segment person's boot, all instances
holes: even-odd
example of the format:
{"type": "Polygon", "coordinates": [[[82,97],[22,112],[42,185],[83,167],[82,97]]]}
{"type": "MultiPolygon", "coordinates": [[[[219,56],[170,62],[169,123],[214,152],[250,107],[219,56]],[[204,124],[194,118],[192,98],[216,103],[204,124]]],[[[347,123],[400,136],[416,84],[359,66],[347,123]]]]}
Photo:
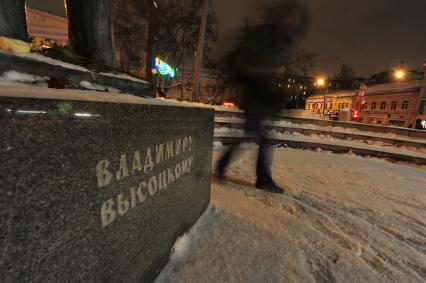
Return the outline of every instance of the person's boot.
{"type": "Polygon", "coordinates": [[[219,181],[223,181],[225,177],[225,170],[227,166],[228,163],[227,158],[223,158],[219,160],[216,165],[215,176],[219,181]]]}
{"type": "Polygon", "coordinates": [[[269,177],[263,178],[258,178],[256,182],[255,186],[260,189],[263,190],[273,193],[283,194],[284,192],[284,190],[280,187],[276,185],[272,178],[268,176],[269,177]]]}
{"type": "Polygon", "coordinates": [[[235,147],[235,146],[232,147],[227,150],[227,151],[216,164],[216,176],[219,180],[223,180],[224,178],[226,168],[228,165],[232,157],[235,147]]]}

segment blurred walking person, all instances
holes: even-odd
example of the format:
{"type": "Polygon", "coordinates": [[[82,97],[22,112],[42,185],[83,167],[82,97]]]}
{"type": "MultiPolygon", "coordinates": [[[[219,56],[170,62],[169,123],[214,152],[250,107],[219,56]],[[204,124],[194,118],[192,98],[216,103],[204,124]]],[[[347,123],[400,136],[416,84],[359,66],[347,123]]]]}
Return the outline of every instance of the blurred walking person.
{"type": "MultiPolygon", "coordinates": [[[[255,186],[261,189],[275,193],[284,193],[283,189],[276,185],[271,175],[271,153],[267,148],[264,121],[280,112],[285,105],[286,96],[279,90],[275,78],[284,76],[290,57],[294,54],[296,43],[305,35],[310,22],[310,13],[305,7],[301,5],[301,1],[285,1],[280,6],[267,8],[264,15],[253,24],[245,27],[242,37],[237,46],[227,57],[227,68],[232,78],[243,87],[241,100],[238,106],[246,113],[245,132],[256,136],[259,147],[256,168],[257,180],[255,186]]],[[[216,170],[218,178],[223,179],[225,175],[225,171],[238,145],[232,145],[218,162],[216,170]]]]}

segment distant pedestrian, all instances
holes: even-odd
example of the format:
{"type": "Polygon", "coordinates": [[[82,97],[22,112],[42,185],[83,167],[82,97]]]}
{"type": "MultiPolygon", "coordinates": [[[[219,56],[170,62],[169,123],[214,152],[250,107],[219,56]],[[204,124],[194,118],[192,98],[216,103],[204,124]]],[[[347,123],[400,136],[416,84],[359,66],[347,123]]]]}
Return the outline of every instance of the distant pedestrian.
{"type": "MultiPolygon", "coordinates": [[[[267,10],[262,22],[247,26],[240,42],[235,50],[228,55],[227,59],[228,71],[231,75],[243,88],[241,101],[238,106],[245,111],[246,120],[244,132],[256,135],[259,146],[256,168],[257,181],[256,187],[275,193],[283,193],[283,189],[276,185],[271,176],[270,152],[267,150],[266,135],[263,122],[283,109],[286,98],[273,82],[278,76],[283,76],[291,54],[294,50],[295,41],[305,34],[309,19],[309,13],[298,1],[291,4],[287,4],[267,10]]],[[[237,145],[233,145],[226,152],[217,164],[217,174],[219,178],[224,178],[225,170],[231,160],[237,145]]]]}

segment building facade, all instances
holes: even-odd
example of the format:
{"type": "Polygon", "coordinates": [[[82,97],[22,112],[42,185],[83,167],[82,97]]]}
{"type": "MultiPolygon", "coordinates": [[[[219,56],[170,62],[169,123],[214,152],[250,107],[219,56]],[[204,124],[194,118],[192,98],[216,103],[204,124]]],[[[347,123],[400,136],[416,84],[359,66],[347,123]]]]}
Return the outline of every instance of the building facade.
{"type": "Polygon", "coordinates": [[[411,81],[385,84],[373,86],[362,90],[356,90],[336,92],[326,94],[317,94],[308,97],[306,101],[305,110],[321,113],[328,112],[333,112],[344,110],[357,110],[357,117],[354,121],[370,124],[389,126],[410,127],[414,125],[418,119],[422,121],[422,123],[426,128],[426,96],[422,94],[425,92],[425,85],[423,81],[415,80],[417,81],[411,81]],[[365,93],[364,97],[360,97],[361,92],[365,93]]]}
{"type": "Polygon", "coordinates": [[[357,94],[357,90],[351,90],[349,91],[342,91],[334,92],[326,94],[317,94],[307,97],[305,105],[305,110],[307,110],[319,113],[328,112],[328,111],[333,112],[343,110],[349,110],[353,109],[353,104],[354,102],[353,97],[357,94]]]}
{"type": "Polygon", "coordinates": [[[59,16],[46,12],[30,8],[27,5],[26,9],[27,27],[29,35],[33,37],[40,37],[54,40],[61,44],[66,44],[68,41],[68,19],[64,17],[59,16]]]}
{"type": "Polygon", "coordinates": [[[426,120],[425,104],[422,96],[424,89],[422,81],[411,81],[407,82],[401,82],[374,86],[367,89],[365,97],[365,103],[360,114],[360,120],[364,123],[389,126],[410,127],[415,123],[416,119],[426,120]]]}

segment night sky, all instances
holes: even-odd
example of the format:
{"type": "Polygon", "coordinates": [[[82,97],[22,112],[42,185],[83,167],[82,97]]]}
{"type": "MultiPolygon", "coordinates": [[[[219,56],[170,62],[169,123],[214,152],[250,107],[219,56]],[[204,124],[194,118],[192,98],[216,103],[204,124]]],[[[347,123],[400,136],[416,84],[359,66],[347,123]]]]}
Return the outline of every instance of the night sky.
{"type": "MultiPolygon", "coordinates": [[[[306,5],[312,10],[313,20],[310,32],[302,46],[305,49],[318,55],[316,72],[320,74],[332,75],[337,73],[343,63],[353,65],[357,75],[363,76],[400,65],[402,60],[409,69],[419,69],[426,57],[426,0],[305,0],[306,5]]],[[[238,36],[238,30],[244,22],[244,18],[256,16],[263,4],[270,2],[280,2],[276,0],[214,0],[219,28],[219,40],[213,45],[215,57],[220,57],[230,49],[238,36]]],[[[27,0],[28,6],[50,11],[56,14],[64,14],[63,7],[63,0],[27,0]]]]}

